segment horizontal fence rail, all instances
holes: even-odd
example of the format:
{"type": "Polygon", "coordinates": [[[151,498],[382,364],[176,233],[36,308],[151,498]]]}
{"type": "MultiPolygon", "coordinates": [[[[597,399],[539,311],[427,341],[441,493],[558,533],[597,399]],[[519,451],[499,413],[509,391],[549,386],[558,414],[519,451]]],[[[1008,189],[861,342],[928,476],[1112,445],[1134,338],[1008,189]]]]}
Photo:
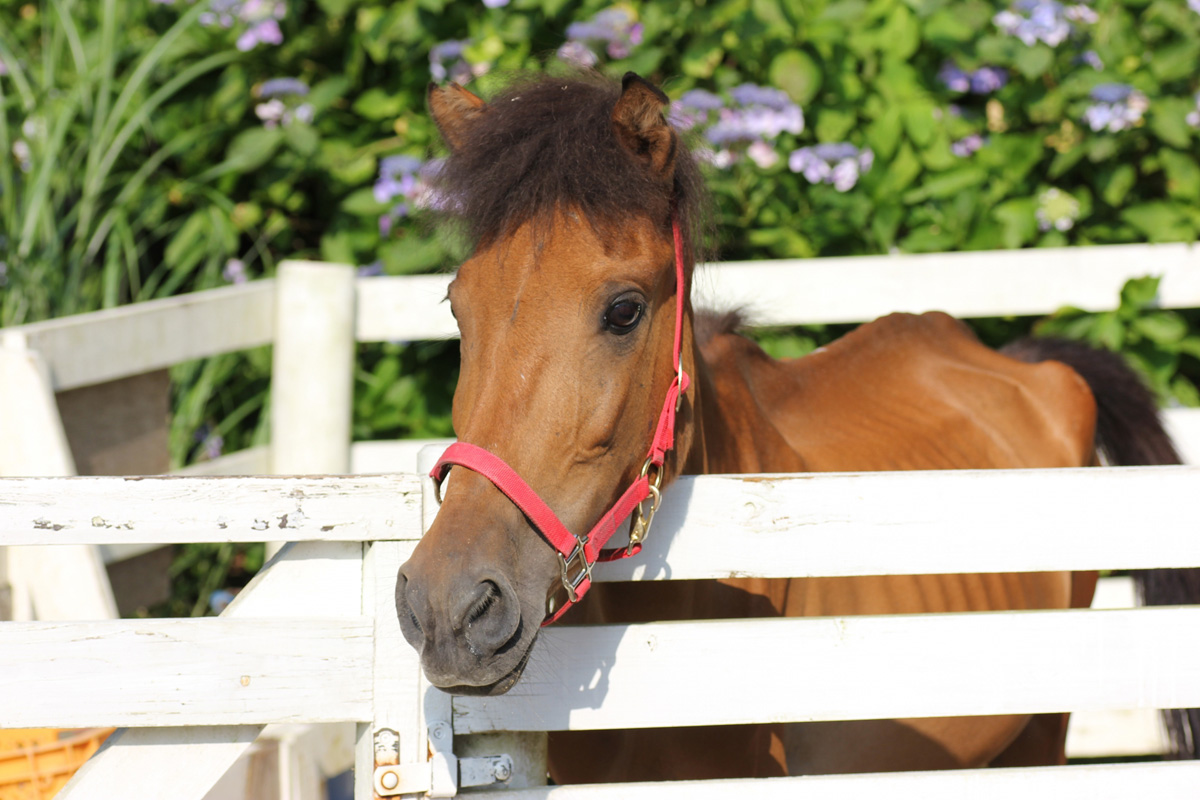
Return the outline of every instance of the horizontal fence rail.
{"type": "MultiPolygon", "coordinates": [[[[1157,244],[738,262],[701,265],[696,276],[696,302],[720,309],[745,308],[752,325],[780,325],[864,321],[895,311],[941,310],[962,317],[1046,314],[1066,305],[1097,311],[1112,308],[1126,279],[1148,275],[1162,276],[1157,305],[1167,308],[1200,308],[1200,247],[1186,244],[1157,244]]],[[[266,280],[0,330],[0,346],[19,344],[38,351],[49,365],[56,391],[122,378],[188,360],[272,343],[275,329],[275,280],[266,280]]],[[[362,342],[412,341],[458,337],[457,327],[444,300],[451,275],[358,278],[354,337],[362,342]]]]}
{"type": "Polygon", "coordinates": [[[872,800],[883,798],[918,798],[922,800],[1010,800],[1014,798],[1088,798],[1092,800],[1126,800],[1131,797],[1162,798],[1191,796],[1200,782],[1200,762],[1182,762],[1170,764],[1137,764],[974,770],[857,775],[814,776],[765,779],[693,781],[621,784],[617,789],[607,785],[562,786],[504,793],[505,800],[609,800],[616,795],[625,800],[725,800],[730,797],[752,797],[756,800],[872,800]]]}
{"type": "Polygon", "coordinates": [[[240,286],[226,287],[0,330],[0,347],[19,345],[38,352],[49,367],[54,390],[62,391],[132,376],[190,360],[271,344],[274,338],[275,281],[263,280],[240,286]]]}
{"type": "MultiPolygon", "coordinates": [[[[651,536],[639,557],[596,566],[597,580],[870,575],[1116,569],[1200,566],[1200,535],[1178,521],[1179,498],[1191,496],[1200,481],[1200,466],[997,471],[993,470],[682,477],[667,490],[651,536]]],[[[349,477],[153,478],[0,478],[0,545],[260,541],[267,535],[298,541],[419,540],[420,478],[405,474],[349,477]]]]}
{"type": "Polygon", "coordinates": [[[545,630],[522,680],[506,695],[485,698],[457,697],[453,700],[456,733],[498,730],[561,730],[816,721],[1200,706],[1200,637],[1180,634],[1200,629],[1200,607],[1106,611],[1043,611],[655,623],[624,626],[593,626],[545,630]],[[703,684],[694,680],[700,664],[703,684]]]}
{"type": "Polygon", "coordinates": [[[70,623],[3,623],[0,653],[0,725],[7,727],[72,727],[214,725],[284,722],[332,722],[371,719],[372,623],[368,618],[316,619],[200,619],[124,620],[70,623]]]}

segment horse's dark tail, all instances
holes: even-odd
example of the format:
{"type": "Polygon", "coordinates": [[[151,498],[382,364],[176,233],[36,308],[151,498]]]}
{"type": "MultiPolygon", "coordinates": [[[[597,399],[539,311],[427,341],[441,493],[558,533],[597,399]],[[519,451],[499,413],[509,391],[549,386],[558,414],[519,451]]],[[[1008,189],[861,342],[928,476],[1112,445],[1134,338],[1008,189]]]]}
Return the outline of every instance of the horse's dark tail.
{"type": "MultiPolygon", "coordinates": [[[[1058,339],[1026,338],[1006,346],[1000,351],[1019,360],[1032,363],[1053,359],[1071,367],[1089,384],[1097,404],[1096,448],[1107,465],[1123,466],[1181,464],[1182,460],[1164,427],[1153,394],[1119,355],[1071,341],[1058,339]]],[[[1200,569],[1160,569],[1134,572],[1143,605],[1171,605],[1200,604],[1200,569]]],[[[1200,709],[1172,709],[1163,712],[1175,757],[1200,759],[1200,709]]]]}

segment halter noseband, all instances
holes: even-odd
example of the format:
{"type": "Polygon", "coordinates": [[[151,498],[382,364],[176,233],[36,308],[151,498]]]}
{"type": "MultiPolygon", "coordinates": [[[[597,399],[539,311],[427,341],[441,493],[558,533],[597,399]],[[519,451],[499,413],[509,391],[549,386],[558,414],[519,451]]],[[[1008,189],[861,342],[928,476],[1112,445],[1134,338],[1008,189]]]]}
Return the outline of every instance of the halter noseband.
{"type": "Polygon", "coordinates": [[[674,244],[677,297],[673,355],[675,375],[668,390],[649,452],[638,477],[586,535],[578,536],[570,532],[538,494],[502,459],[483,448],[464,442],[457,442],[449,446],[430,473],[440,493],[440,485],[453,465],[465,467],[487,478],[522,511],[534,527],[558,553],[561,569],[561,581],[548,593],[545,626],[555,621],[587,592],[591,584],[591,571],[597,561],[611,561],[631,556],[640,551],[659,504],[665,457],[674,445],[675,418],[690,380],[681,365],[682,329],[685,284],[683,242],[678,219],[676,215],[672,220],[674,244]],[[631,518],[628,546],[604,549],[605,545],[627,517],[631,518]],[[642,506],[647,500],[650,504],[648,510],[642,506]]]}

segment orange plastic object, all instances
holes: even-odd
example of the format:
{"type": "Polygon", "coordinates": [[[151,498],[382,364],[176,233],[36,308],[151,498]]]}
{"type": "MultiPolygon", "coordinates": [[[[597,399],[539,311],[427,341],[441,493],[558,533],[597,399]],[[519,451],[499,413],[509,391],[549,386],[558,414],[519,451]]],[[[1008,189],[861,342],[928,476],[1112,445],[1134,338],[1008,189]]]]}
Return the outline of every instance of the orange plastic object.
{"type": "Polygon", "coordinates": [[[81,730],[29,729],[0,730],[0,800],[44,800],[52,797],[65,786],[78,768],[95,752],[114,729],[110,728],[94,728],[81,730]]]}

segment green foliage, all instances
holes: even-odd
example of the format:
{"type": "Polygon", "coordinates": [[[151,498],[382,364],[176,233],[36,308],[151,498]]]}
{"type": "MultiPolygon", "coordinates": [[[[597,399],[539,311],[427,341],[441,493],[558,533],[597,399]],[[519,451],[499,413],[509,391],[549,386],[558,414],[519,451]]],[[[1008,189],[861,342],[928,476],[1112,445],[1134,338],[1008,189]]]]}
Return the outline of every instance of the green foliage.
{"type": "Polygon", "coordinates": [[[1122,353],[1164,403],[1172,401],[1189,406],[1200,406],[1200,393],[1197,389],[1197,368],[1200,364],[1200,337],[1182,313],[1158,308],[1156,300],[1160,278],[1151,276],[1129,280],[1122,289],[1119,304],[1115,310],[1099,313],[1088,313],[1075,308],[1064,308],[1035,325],[1035,334],[1043,336],[1058,336],[1085,341],[1095,346],[1122,353]]]}

